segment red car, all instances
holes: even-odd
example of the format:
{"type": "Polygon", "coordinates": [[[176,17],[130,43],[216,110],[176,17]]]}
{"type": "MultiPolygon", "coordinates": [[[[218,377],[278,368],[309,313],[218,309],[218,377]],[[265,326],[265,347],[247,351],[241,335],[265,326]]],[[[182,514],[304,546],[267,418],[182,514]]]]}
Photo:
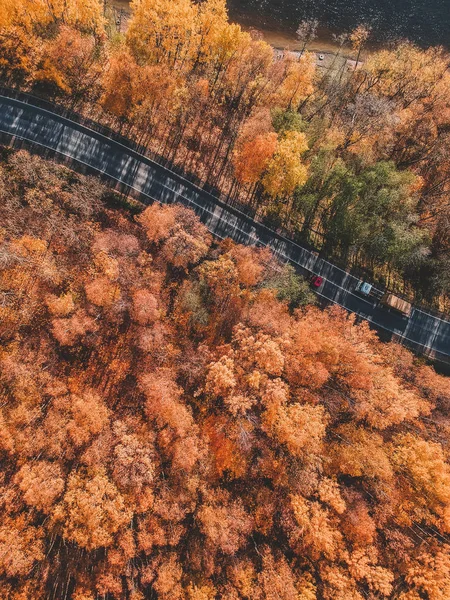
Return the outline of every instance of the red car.
{"type": "Polygon", "coordinates": [[[311,286],[315,288],[318,288],[322,285],[323,281],[323,277],[316,275],[314,275],[311,279],[311,286]]]}

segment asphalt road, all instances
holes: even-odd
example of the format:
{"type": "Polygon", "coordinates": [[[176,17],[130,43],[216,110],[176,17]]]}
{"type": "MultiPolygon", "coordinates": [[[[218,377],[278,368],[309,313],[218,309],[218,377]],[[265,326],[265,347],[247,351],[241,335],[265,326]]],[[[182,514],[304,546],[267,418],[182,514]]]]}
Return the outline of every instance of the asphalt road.
{"type": "Polygon", "coordinates": [[[27,103],[0,95],[0,140],[11,145],[35,148],[42,153],[63,157],[74,166],[83,166],[90,171],[101,175],[103,179],[114,182],[129,190],[145,204],[156,200],[166,203],[180,202],[193,209],[212,233],[222,238],[229,237],[237,242],[249,245],[268,246],[282,261],[294,264],[301,273],[322,275],[324,282],[317,292],[324,302],[336,303],[367,321],[380,332],[382,339],[393,339],[424,355],[450,366],[450,320],[440,319],[415,307],[409,319],[380,305],[375,299],[362,297],[355,290],[358,279],[262,225],[176,174],[125,146],[91,129],[51,112],[27,103]]]}

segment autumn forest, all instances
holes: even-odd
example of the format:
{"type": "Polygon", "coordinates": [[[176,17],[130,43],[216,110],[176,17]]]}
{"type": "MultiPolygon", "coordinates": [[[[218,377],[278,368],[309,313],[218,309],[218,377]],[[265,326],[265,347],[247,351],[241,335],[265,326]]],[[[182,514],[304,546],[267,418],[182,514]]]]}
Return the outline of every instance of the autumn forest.
{"type": "Polygon", "coordinates": [[[2,0],[0,11],[0,82],[55,101],[104,123],[141,144],[152,157],[190,173],[253,216],[311,246],[340,265],[429,306],[446,310],[449,305],[450,268],[449,263],[450,99],[449,54],[441,48],[420,49],[407,41],[369,54],[364,51],[371,32],[363,26],[339,38],[337,54],[327,69],[316,66],[316,55],[307,51],[308,23],[298,29],[306,44],[303,53],[277,52],[260,38],[258,31],[246,32],[228,21],[225,0],[133,0],[126,30],[118,32],[105,3],[93,0],[2,0]]]}
{"type": "Polygon", "coordinates": [[[0,293],[1,490],[0,565],[2,599],[111,599],[344,600],[352,599],[445,600],[450,595],[450,470],[448,451],[450,389],[448,379],[419,364],[400,346],[381,344],[365,324],[356,326],[342,310],[314,308],[310,293],[289,267],[282,267],[267,252],[213,240],[191,211],[177,206],[125,207],[98,183],[24,152],[5,153],[0,173],[2,235],[0,293]]]}
{"type": "MultiPolygon", "coordinates": [[[[155,203],[146,207],[91,178],[22,150],[0,148],[0,600],[449,600],[450,594],[450,380],[397,344],[380,342],[373,330],[339,308],[320,308],[309,286],[291,266],[280,264],[267,249],[256,249],[213,238],[193,212],[181,206],[155,203]]],[[[150,156],[193,175],[243,210],[336,260],[440,308],[448,306],[449,284],[450,83],[447,54],[441,49],[420,49],[407,42],[370,54],[363,53],[369,31],[362,26],[348,35],[354,58],[352,69],[339,55],[326,71],[318,69],[312,54],[275,53],[258,35],[229,22],[224,0],[134,0],[126,32],[117,31],[105,4],[96,0],[2,0],[0,6],[0,78],[3,86],[29,92],[101,122],[143,145],[150,156]]]]}

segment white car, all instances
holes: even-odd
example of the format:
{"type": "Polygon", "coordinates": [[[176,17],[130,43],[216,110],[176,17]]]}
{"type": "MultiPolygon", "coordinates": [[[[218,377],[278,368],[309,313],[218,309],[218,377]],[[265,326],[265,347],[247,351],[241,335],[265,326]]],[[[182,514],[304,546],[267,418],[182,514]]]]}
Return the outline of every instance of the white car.
{"type": "Polygon", "coordinates": [[[370,293],[372,289],[372,284],[365,282],[361,281],[357,284],[356,291],[357,291],[366,296],[368,296],[370,293]]]}

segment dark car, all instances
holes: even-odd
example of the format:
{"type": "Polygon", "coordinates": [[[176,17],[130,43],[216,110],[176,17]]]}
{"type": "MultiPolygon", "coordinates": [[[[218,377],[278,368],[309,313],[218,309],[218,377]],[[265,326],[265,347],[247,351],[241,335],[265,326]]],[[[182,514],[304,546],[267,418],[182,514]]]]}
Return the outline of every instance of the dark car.
{"type": "Polygon", "coordinates": [[[324,280],[323,277],[316,275],[315,275],[311,278],[310,282],[312,287],[315,288],[319,288],[322,284],[324,280]]]}

